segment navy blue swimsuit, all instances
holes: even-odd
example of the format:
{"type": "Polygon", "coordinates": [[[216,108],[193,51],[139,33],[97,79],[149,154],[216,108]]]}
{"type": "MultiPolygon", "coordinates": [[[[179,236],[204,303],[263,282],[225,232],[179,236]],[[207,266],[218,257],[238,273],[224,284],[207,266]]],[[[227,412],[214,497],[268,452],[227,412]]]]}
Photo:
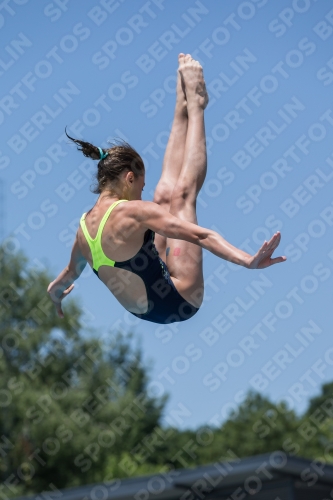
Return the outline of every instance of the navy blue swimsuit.
{"type": "MultiPolygon", "coordinates": [[[[131,313],[138,318],[155,323],[166,324],[176,322],[184,321],[191,318],[199,309],[190,304],[180,295],[171,279],[169,272],[166,265],[160,257],[154,243],[154,232],[149,229],[145,232],[143,245],[136,255],[127,261],[119,262],[115,262],[114,267],[125,269],[139,276],[145,284],[148,301],[148,308],[147,312],[142,314],[131,313]]],[[[94,271],[98,277],[98,271],[94,271]]]]}

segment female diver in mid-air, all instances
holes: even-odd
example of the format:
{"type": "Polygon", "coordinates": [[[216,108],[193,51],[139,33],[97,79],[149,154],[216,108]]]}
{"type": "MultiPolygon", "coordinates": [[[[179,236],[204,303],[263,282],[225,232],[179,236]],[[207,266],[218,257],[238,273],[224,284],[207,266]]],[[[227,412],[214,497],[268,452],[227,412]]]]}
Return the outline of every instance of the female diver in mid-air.
{"type": "Polygon", "coordinates": [[[253,256],[233,246],[217,233],[197,225],[196,199],[205,179],[207,163],[204,122],[204,112],[208,99],[201,65],[189,55],[180,54],[174,119],[164,158],[161,177],[156,187],[153,202],[141,201],[141,195],[145,181],[145,167],[139,154],[125,142],[103,150],[86,142],[71,138],[86,157],[99,160],[97,176],[99,197],[93,208],[82,216],[73,247],[69,264],[49,286],[48,291],[59,316],[63,317],[61,302],[73,289],[75,280],[79,277],[87,262],[124,308],[137,317],[152,322],[165,324],[189,319],[199,310],[203,297],[202,248],[206,249],[221,258],[250,269],[261,269],[286,260],[286,257],[271,258],[280,241],[280,232],[275,233],[269,241],[264,243],[257,253],[253,256]]]}

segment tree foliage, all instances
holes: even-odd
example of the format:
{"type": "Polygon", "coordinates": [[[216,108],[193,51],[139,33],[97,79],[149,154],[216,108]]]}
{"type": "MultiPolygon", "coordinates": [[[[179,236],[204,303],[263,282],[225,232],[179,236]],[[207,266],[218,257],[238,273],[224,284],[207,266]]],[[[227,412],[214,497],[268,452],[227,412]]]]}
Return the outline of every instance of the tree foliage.
{"type": "Polygon", "coordinates": [[[43,266],[30,264],[23,254],[12,256],[0,255],[0,494],[7,497],[75,486],[126,477],[206,464],[232,457],[243,457],[278,450],[291,454],[333,462],[333,383],[323,385],[320,395],[310,400],[307,411],[299,417],[282,402],[277,404],[256,392],[249,392],[246,398],[220,427],[203,426],[195,430],[182,430],[161,425],[166,398],[157,398],[149,393],[149,371],[143,363],[141,350],[133,345],[131,337],[118,335],[107,344],[86,327],[83,310],[75,300],[67,300],[65,319],[59,319],[46,291],[51,278],[43,266]]]}
{"type": "Polygon", "coordinates": [[[131,347],[130,338],[118,335],[107,348],[99,339],[82,335],[84,328],[84,311],[72,300],[67,301],[65,319],[59,319],[46,292],[50,277],[45,270],[31,267],[23,254],[12,257],[3,254],[1,258],[0,279],[0,399],[1,411],[0,416],[1,456],[0,482],[12,481],[9,491],[14,495],[46,489],[56,480],[56,486],[60,488],[103,480],[105,474],[110,475],[110,460],[117,464],[122,455],[131,451],[134,446],[155,428],[159,422],[165,403],[165,399],[159,399],[147,394],[148,375],[139,349],[131,347]]]}

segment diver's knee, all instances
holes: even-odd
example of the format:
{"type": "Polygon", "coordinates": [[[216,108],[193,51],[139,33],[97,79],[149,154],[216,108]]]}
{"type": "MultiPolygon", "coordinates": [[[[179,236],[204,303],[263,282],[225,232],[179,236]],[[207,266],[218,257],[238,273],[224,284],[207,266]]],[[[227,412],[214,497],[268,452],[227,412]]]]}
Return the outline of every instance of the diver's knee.
{"type": "Polygon", "coordinates": [[[159,183],[155,190],[154,195],[153,201],[158,204],[161,205],[169,205],[171,201],[173,186],[170,185],[164,182],[159,182],[159,183]]]}

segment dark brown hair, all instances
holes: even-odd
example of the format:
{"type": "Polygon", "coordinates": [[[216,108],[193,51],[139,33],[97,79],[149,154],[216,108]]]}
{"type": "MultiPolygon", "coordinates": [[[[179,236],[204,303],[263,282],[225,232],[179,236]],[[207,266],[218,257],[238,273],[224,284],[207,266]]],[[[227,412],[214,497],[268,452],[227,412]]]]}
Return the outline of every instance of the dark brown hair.
{"type": "Polygon", "coordinates": [[[114,184],[118,183],[120,174],[124,171],[132,171],[136,179],[139,175],[143,175],[145,167],[142,159],[135,149],[131,147],[128,143],[122,140],[116,140],[111,143],[111,147],[107,149],[101,148],[103,153],[108,153],[104,159],[100,159],[100,153],[99,148],[85,141],[84,141],[70,137],[65,129],[66,136],[77,145],[77,149],[82,152],[85,156],[95,160],[99,160],[98,165],[98,169],[96,175],[98,185],[92,190],[93,193],[100,194],[105,187],[108,181],[114,184]]]}

